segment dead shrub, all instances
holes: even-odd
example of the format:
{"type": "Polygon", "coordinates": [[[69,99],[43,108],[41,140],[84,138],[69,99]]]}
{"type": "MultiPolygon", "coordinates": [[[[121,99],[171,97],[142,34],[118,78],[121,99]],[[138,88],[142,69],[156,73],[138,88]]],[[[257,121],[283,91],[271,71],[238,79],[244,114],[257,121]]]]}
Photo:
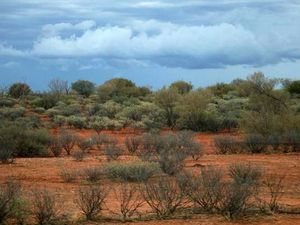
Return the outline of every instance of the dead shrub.
{"type": "Polygon", "coordinates": [[[121,214],[122,218],[124,221],[136,214],[137,215],[141,214],[137,211],[143,206],[144,202],[144,201],[141,196],[138,188],[132,184],[125,183],[121,183],[117,189],[115,187],[114,192],[115,196],[119,204],[119,213],[121,214]]]}
{"type": "Polygon", "coordinates": [[[60,221],[61,217],[61,210],[60,212],[61,205],[58,199],[59,198],[56,198],[54,194],[49,192],[47,189],[35,189],[33,192],[33,198],[32,202],[33,206],[33,214],[36,220],[39,225],[45,225],[52,224],[56,222],[60,221]]]}
{"type": "Polygon", "coordinates": [[[250,163],[234,163],[229,166],[229,176],[233,179],[235,183],[240,184],[259,185],[259,181],[261,177],[262,173],[262,169],[260,167],[251,165],[250,163]]]}
{"type": "Polygon", "coordinates": [[[140,136],[132,136],[130,137],[126,137],[125,141],[125,145],[127,149],[130,154],[135,154],[138,150],[142,143],[142,140],[140,136]]]}
{"type": "Polygon", "coordinates": [[[21,187],[19,183],[10,179],[9,178],[6,182],[0,185],[0,224],[4,223],[5,221],[10,215],[13,211],[13,207],[14,203],[16,200],[20,195],[21,187]]]}
{"type": "Polygon", "coordinates": [[[164,218],[174,214],[178,208],[185,206],[187,202],[185,195],[180,189],[178,185],[174,180],[166,178],[161,178],[157,181],[153,182],[147,182],[140,186],[140,192],[144,200],[151,208],[156,214],[158,218],[164,218]]]}
{"type": "Polygon", "coordinates": [[[107,146],[106,146],[104,150],[104,152],[106,156],[108,161],[115,160],[117,160],[122,154],[122,149],[116,145],[115,144],[111,144],[107,146]]]}
{"type": "Polygon", "coordinates": [[[91,167],[93,168],[88,168],[84,170],[84,174],[85,180],[87,180],[89,182],[94,183],[99,181],[103,175],[104,173],[102,168],[98,167],[91,167]]]}
{"type": "Polygon", "coordinates": [[[108,193],[108,190],[103,187],[99,185],[90,185],[90,186],[79,188],[77,192],[77,197],[75,201],[76,204],[85,216],[87,220],[90,220],[95,219],[96,216],[102,211],[104,203],[108,193]]]}
{"type": "Polygon", "coordinates": [[[215,146],[218,154],[236,154],[241,152],[242,150],[241,142],[239,141],[235,138],[228,136],[219,136],[214,139],[215,146]]]}
{"type": "Polygon", "coordinates": [[[76,181],[78,175],[78,171],[71,170],[66,168],[65,168],[61,169],[61,170],[59,174],[63,181],[67,183],[71,183],[76,181]]]}

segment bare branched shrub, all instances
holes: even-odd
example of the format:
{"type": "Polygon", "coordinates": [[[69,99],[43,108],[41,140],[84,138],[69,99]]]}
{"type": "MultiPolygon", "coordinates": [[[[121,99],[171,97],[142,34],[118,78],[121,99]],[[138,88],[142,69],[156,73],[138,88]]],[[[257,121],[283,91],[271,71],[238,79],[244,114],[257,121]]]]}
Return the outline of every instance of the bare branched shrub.
{"type": "Polygon", "coordinates": [[[115,160],[117,160],[122,154],[122,149],[116,145],[115,144],[111,144],[107,146],[106,146],[104,150],[104,152],[106,156],[108,161],[115,160]]]}
{"type": "Polygon", "coordinates": [[[52,153],[55,157],[59,157],[62,153],[62,146],[58,138],[57,137],[53,137],[49,145],[49,147],[52,153]]]}
{"type": "Polygon", "coordinates": [[[243,183],[237,183],[233,181],[226,184],[223,184],[222,197],[220,203],[220,207],[219,209],[221,213],[225,218],[230,220],[238,218],[244,215],[251,205],[250,201],[253,197],[256,192],[253,188],[253,186],[246,183],[242,184],[243,183]]]}
{"type": "Polygon", "coordinates": [[[6,182],[0,185],[0,224],[4,223],[4,222],[12,212],[13,210],[13,205],[15,200],[19,197],[20,193],[20,184],[10,179],[9,178],[6,182]]]}
{"type": "Polygon", "coordinates": [[[177,178],[182,191],[189,197],[192,202],[193,202],[205,211],[210,212],[216,211],[219,207],[220,202],[222,197],[222,190],[223,184],[222,179],[223,173],[218,169],[213,167],[209,167],[201,170],[201,174],[196,177],[186,172],[179,175],[177,178]]]}
{"type": "Polygon", "coordinates": [[[178,185],[174,180],[166,178],[161,178],[155,182],[147,182],[140,186],[140,191],[142,196],[145,201],[151,208],[156,214],[160,218],[164,218],[174,214],[178,208],[185,206],[187,202],[185,195],[180,189],[178,185]]]}
{"type": "Polygon", "coordinates": [[[57,199],[54,194],[49,192],[47,189],[35,189],[33,192],[33,202],[32,200],[33,206],[33,214],[36,219],[36,220],[39,225],[46,225],[51,224],[60,220],[60,209],[61,205],[57,203],[59,203],[58,197],[57,199]]]}
{"type": "Polygon", "coordinates": [[[104,173],[102,168],[98,167],[91,167],[93,168],[88,168],[84,170],[84,176],[87,181],[90,182],[94,183],[99,181],[103,175],[104,173]]]}
{"type": "Polygon", "coordinates": [[[214,142],[217,149],[217,153],[220,154],[236,154],[241,152],[241,143],[235,138],[228,136],[219,136],[214,139],[214,142]]]}
{"type": "Polygon", "coordinates": [[[114,193],[117,200],[119,204],[119,212],[122,216],[122,218],[124,221],[129,218],[136,214],[139,214],[138,210],[143,206],[144,202],[144,201],[141,196],[138,188],[132,184],[125,183],[121,183],[117,189],[114,189],[114,193]]]}
{"type": "Polygon", "coordinates": [[[78,175],[78,171],[73,170],[65,168],[62,168],[59,174],[63,181],[67,183],[71,183],[76,181],[78,175]]]}
{"type": "Polygon", "coordinates": [[[76,143],[77,139],[76,135],[66,131],[62,131],[60,136],[59,140],[63,149],[66,151],[67,155],[70,155],[76,143]]]}
{"type": "Polygon", "coordinates": [[[90,185],[90,186],[79,188],[77,192],[77,197],[75,201],[76,204],[80,209],[85,216],[87,220],[91,220],[95,218],[102,211],[104,203],[108,193],[108,190],[103,187],[99,185],[90,185]]]}
{"type": "Polygon", "coordinates": [[[138,150],[142,143],[142,141],[141,137],[137,136],[134,136],[130,137],[126,137],[125,141],[125,145],[127,149],[130,154],[135,154],[138,150]]]}
{"type": "Polygon", "coordinates": [[[269,197],[269,200],[264,202],[266,203],[265,204],[269,209],[270,210],[274,212],[278,211],[279,207],[280,207],[279,202],[284,193],[284,176],[282,176],[272,175],[264,181],[263,182],[267,189],[269,197]]]}

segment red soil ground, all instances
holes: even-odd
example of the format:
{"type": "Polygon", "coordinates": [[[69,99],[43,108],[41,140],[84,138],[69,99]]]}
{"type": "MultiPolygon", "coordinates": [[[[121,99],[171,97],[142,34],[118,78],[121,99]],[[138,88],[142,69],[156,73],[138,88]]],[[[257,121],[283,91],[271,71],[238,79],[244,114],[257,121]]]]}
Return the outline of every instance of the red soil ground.
{"type": "MultiPolygon", "coordinates": [[[[13,165],[0,165],[0,181],[2,182],[9,176],[19,179],[23,184],[25,189],[29,192],[35,187],[46,187],[57,194],[65,204],[64,210],[75,219],[80,216],[79,212],[74,202],[75,191],[82,182],[80,181],[70,184],[63,182],[59,175],[60,171],[65,168],[83,171],[85,168],[104,165],[107,162],[103,154],[95,150],[82,162],[75,162],[71,156],[65,156],[58,158],[18,158],[13,165]]],[[[276,174],[279,176],[285,175],[285,193],[280,202],[287,208],[300,208],[300,154],[272,154],[242,155],[216,155],[213,143],[213,138],[221,134],[203,133],[198,133],[195,139],[202,143],[205,153],[197,162],[189,158],[186,162],[186,169],[198,172],[202,166],[211,165],[218,166],[225,171],[227,166],[232,163],[243,162],[250,162],[261,167],[267,176],[271,174],[276,174]]],[[[235,222],[228,222],[222,217],[210,215],[199,215],[185,220],[181,219],[160,221],[137,222],[133,223],[137,225],[172,224],[176,225],[189,224],[250,224],[300,224],[300,215],[285,215],[281,214],[277,215],[264,217],[256,217],[235,222]]],[[[119,132],[113,132],[107,131],[103,133],[116,137],[122,144],[128,135],[134,135],[133,131],[124,130],[119,132]]],[[[107,203],[108,208],[112,209],[117,208],[117,202],[112,192],[111,192],[108,198],[107,203]]],[[[95,134],[94,131],[88,130],[74,131],[82,137],[89,137],[95,134]]],[[[117,183],[104,179],[105,185],[111,189],[117,186],[117,183]]],[[[130,156],[122,156],[118,161],[125,161],[134,160],[137,158],[130,156]]],[[[106,222],[106,224],[119,224],[116,222],[106,222]]],[[[110,214],[105,210],[104,215],[110,214]]],[[[87,224],[97,224],[95,223],[84,223],[87,224]]],[[[58,133],[54,129],[53,133],[58,133]]],[[[149,211],[146,207],[144,210],[149,211]]],[[[167,133],[168,131],[162,132],[167,133]]]]}

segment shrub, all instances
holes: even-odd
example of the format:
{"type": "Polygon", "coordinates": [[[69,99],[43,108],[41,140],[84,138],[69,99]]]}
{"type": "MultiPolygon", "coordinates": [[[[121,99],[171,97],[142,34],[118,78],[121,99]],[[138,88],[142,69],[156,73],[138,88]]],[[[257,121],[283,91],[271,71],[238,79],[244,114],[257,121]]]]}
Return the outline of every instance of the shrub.
{"type": "Polygon", "coordinates": [[[32,109],[33,111],[34,112],[40,114],[46,113],[45,112],[45,108],[41,107],[37,107],[32,109]]]}
{"type": "Polygon", "coordinates": [[[138,182],[142,181],[144,182],[146,181],[155,174],[160,172],[160,170],[159,165],[155,163],[137,162],[135,163],[126,164],[116,163],[112,163],[105,166],[105,170],[109,178],[115,180],[119,180],[133,182],[138,182]]]}
{"type": "Polygon", "coordinates": [[[85,117],[75,116],[69,116],[71,117],[67,117],[67,122],[69,125],[79,129],[87,128],[86,118],[85,117]]]}
{"type": "Polygon", "coordinates": [[[14,181],[9,179],[4,183],[0,185],[0,222],[1,224],[5,222],[5,221],[10,215],[13,211],[13,205],[17,198],[19,197],[20,193],[20,184],[14,181]]]}
{"type": "Polygon", "coordinates": [[[140,189],[141,194],[146,202],[152,210],[156,213],[157,217],[162,218],[172,215],[176,212],[176,210],[186,204],[185,194],[181,192],[176,182],[170,179],[166,178],[161,178],[155,182],[147,182],[142,185],[140,189]]]}
{"type": "Polygon", "coordinates": [[[141,198],[140,193],[137,187],[131,184],[123,183],[121,183],[118,189],[114,189],[114,193],[117,200],[119,204],[119,211],[122,216],[123,221],[131,217],[135,214],[139,214],[138,209],[143,206],[144,202],[145,201],[141,198]]]}
{"type": "Polygon", "coordinates": [[[92,148],[94,144],[93,140],[91,138],[85,139],[86,138],[82,138],[78,140],[77,144],[81,151],[84,152],[89,152],[92,148]]]}
{"type": "Polygon", "coordinates": [[[1,97],[0,100],[0,107],[13,107],[17,102],[16,100],[11,98],[7,98],[1,97]]]}
{"type": "Polygon", "coordinates": [[[293,152],[300,151],[300,133],[297,132],[292,130],[284,134],[283,138],[285,147],[285,151],[291,151],[293,152]]]}
{"type": "Polygon", "coordinates": [[[106,146],[104,150],[104,152],[106,156],[108,161],[115,160],[116,160],[120,157],[122,153],[122,149],[116,145],[112,144],[111,144],[107,146],[106,146]]]}
{"type": "Polygon", "coordinates": [[[65,116],[57,115],[56,114],[53,118],[53,122],[57,125],[61,127],[62,126],[66,123],[66,119],[67,120],[65,116]]]}
{"type": "Polygon", "coordinates": [[[59,140],[62,147],[66,152],[68,156],[69,155],[70,155],[76,143],[77,139],[76,135],[71,133],[67,131],[64,131],[64,130],[60,132],[60,136],[59,140]]]}
{"type": "Polygon", "coordinates": [[[25,157],[44,156],[48,155],[47,147],[50,142],[50,137],[47,131],[42,129],[31,129],[21,126],[17,124],[6,124],[0,127],[0,145],[2,149],[10,149],[15,156],[25,157]]]}
{"type": "Polygon", "coordinates": [[[99,185],[96,186],[93,185],[82,188],[79,188],[77,192],[78,197],[75,201],[75,202],[85,216],[87,220],[91,220],[93,219],[102,211],[104,202],[107,196],[108,192],[108,190],[103,187],[99,185]]]}
{"type": "Polygon", "coordinates": [[[72,90],[73,90],[77,92],[80,96],[81,95],[85,97],[88,97],[93,93],[95,89],[95,85],[91,82],[86,80],[79,80],[71,84],[72,90]]]}
{"type": "Polygon", "coordinates": [[[102,147],[110,145],[116,145],[118,143],[117,139],[113,137],[109,137],[108,135],[104,134],[98,134],[100,135],[96,135],[92,137],[93,142],[97,145],[98,150],[101,150],[102,148],[102,147]]]}
{"type": "Polygon", "coordinates": [[[0,109],[0,118],[2,118],[10,120],[16,120],[18,118],[23,117],[26,110],[24,110],[26,109],[22,107],[14,108],[7,108],[5,107],[0,109]]]}
{"type": "Polygon", "coordinates": [[[14,84],[10,86],[9,91],[8,90],[9,95],[15,98],[19,98],[27,96],[31,91],[30,87],[27,84],[23,83],[14,83],[14,84]]]}
{"type": "Polygon", "coordinates": [[[67,183],[71,183],[75,181],[76,181],[78,173],[78,171],[71,170],[66,168],[65,168],[61,169],[61,170],[59,174],[63,181],[67,183]]]}
{"type": "Polygon", "coordinates": [[[217,153],[220,154],[236,154],[240,152],[241,152],[241,143],[235,138],[228,136],[219,136],[214,139],[214,142],[217,149],[217,153]]]}
{"type": "Polygon", "coordinates": [[[280,147],[282,143],[283,140],[282,139],[281,135],[277,134],[271,134],[268,138],[267,143],[271,146],[274,151],[277,151],[280,147]]]}
{"type": "Polygon", "coordinates": [[[202,169],[200,175],[196,177],[187,173],[183,173],[178,176],[177,180],[182,191],[188,196],[190,200],[201,208],[205,211],[209,212],[213,212],[214,210],[218,210],[219,206],[222,196],[222,191],[223,183],[222,179],[224,174],[218,169],[213,167],[210,167],[202,169]]]}
{"type": "Polygon", "coordinates": [[[44,108],[46,110],[53,108],[57,104],[59,100],[59,96],[58,95],[45,93],[46,94],[41,94],[39,97],[32,101],[32,103],[34,106],[44,108]]]}
{"type": "Polygon", "coordinates": [[[141,139],[142,138],[138,136],[135,136],[131,137],[126,137],[125,141],[125,145],[129,153],[133,154],[137,152],[140,146],[142,141],[141,139]]]}
{"type": "Polygon", "coordinates": [[[142,143],[141,148],[140,148],[138,153],[139,157],[143,160],[149,161],[153,161],[157,160],[158,156],[158,154],[161,150],[163,147],[163,140],[161,136],[156,134],[153,134],[147,133],[142,136],[142,143]]]}
{"type": "Polygon", "coordinates": [[[46,189],[38,190],[37,189],[33,191],[33,214],[36,219],[37,223],[40,225],[46,225],[51,224],[54,222],[58,222],[60,219],[60,207],[58,203],[59,202],[55,195],[51,193],[46,189]]]}
{"type": "Polygon", "coordinates": [[[14,218],[17,224],[20,225],[25,225],[27,220],[31,213],[30,210],[30,206],[29,201],[28,201],[22,197],[18,197],[13,203],[12,208],[11,218],[14,218]]]}
{"type": "Polygon", "coordinates": [[[258,134],[248,134],[245,139],[245,144],[249,152],[254,153],[261,153],[265,150],[267,146],[266,145],[266,141],[265,143],[264,137],[258,134]]]}
{"type": "Polygon", "coordinates": [[[55,157],[59,157],[61,155],[62,151],[62,146],[59,140],[60,139],[56,137],[52,137],[52,139],[50,143],[49,147],[51,151],[54,156],[55,157]]]}
{"type": "Polygon", "coordinates": [[[14,155],[12,151],[7,149],[2,149],[2,147],[0,147],[0,162],[4,164],[10,164],[14,162],[14,155]]]}
{"type": "Polygon", "coordinates": [[[237,164],[231,164],[229,167],[229,173],[230,177],[234,180],[235,183],[240,184],[258,185],[259,183],[259,179],[261,178],[262,172],[261,168],[257,166],[253,166],[249,163],[247,164],[243,163],[239,163],[237,164]]]}
{"type": "Polygon", "coordinates": [[[95,167],[93,168],[89,168],[85,169],[84,173],[85,179],[89,182],[93,182],[91,183],[98,182],[100,180],[103,175],[103,170],[104,169],[95,167]]]}
{"type": "Polygon", "coordinates": [[[80,162],[82,162],[86,154],[84,153],[86,152],[80,151],[76,151],[78,152],[74,152],[72,155],[72,157],[73,157],[75,161],[80,162]]]}

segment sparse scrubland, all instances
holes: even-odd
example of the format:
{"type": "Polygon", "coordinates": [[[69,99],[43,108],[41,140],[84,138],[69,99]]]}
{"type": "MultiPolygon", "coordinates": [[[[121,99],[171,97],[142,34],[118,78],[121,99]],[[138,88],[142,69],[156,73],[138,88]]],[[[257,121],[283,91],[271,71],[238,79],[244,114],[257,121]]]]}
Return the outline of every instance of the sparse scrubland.
{"type": "Polygon", "coordinates": [[[44,93],[35,93],[25,83],[16,83],[0,94],[0,223],[17,224],[88,224],[90,220],[111,224],[129,221],[139,224],[143,221],[171,220],[175,224],[185,219],[198,222],[190,224],[200,224],[204,216],[218,218],[216,223],[234,220],[243,224],[251,219],[260,220],[281,215],[293,220],[293,224],[300,223],[300,90],[299,81],[268,78],[258,71],[244,80],[235,80],[230,83],[221,83],[205,88],[194,89],[192,84],[182,81],[176,82],[155,92],[146,87],[138,87],[132,81],[120,78],[112,79],[98,86],[89,81],[79,80],[69,86],[67,81],[53,79],[49,84],[49,91],[44,93]]]}

